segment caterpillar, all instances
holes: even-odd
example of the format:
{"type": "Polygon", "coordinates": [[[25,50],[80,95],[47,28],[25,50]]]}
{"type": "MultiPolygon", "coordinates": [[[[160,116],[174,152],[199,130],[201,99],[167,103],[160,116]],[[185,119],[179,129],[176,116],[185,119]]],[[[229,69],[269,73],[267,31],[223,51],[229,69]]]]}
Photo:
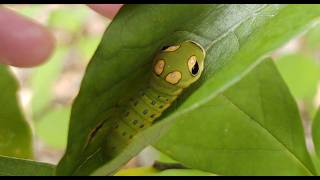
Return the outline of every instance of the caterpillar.
{"type": "MultiPolygon", "coordinates": [[[[142,130],[151,126],[154,122],[177,98],[183,91],[185,89],[198,80],[202,73],[204,68],[205,50],[201,45],[191,40],[188,40],[178,44],[163,47],[157,55],[155,56],[152,67],[152,72],[147,87],[142,90],[128,101],[125,107],[121,107],[122,111],[108,123],[109,126],[107,135],[103,139],[103,150],[106,158],[109,159],[116,156],[124,147],[130,143],[134,136],[142,130]]],[[[103,126],[107,126],[107,123],[101,122],[91,133],[89,137],[88,144],[91,140],[103,126]]]]}

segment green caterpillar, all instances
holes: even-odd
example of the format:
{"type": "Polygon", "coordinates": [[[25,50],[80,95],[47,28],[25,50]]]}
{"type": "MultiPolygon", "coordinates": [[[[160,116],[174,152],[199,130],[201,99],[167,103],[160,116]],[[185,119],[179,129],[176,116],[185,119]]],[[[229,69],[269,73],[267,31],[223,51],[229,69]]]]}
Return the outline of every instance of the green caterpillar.
{"type": "Polygon", "coordinates": [[[89,136],[87,145],[93,144],[93,139],[102,128],[108,134],[100,135],[104,142],[100,142],[97,144],[103,144],[102,152],[103,150],[105,160],[109,160],[114,157],[124,149],[138,132],[152,125],[155,119],[161,115],[183,91],[186,88],[199,79],[204,69],[205,50],[197,43],[189,40],[176,45],[164,47],[156,56],[154,59],[153,68],[149,82],[149,86],[141,91],[128,102],[125,107],[121,107],[122,111],[114,117],[108,119],[108,123],[102,123],[93,130],[89,136]]]}

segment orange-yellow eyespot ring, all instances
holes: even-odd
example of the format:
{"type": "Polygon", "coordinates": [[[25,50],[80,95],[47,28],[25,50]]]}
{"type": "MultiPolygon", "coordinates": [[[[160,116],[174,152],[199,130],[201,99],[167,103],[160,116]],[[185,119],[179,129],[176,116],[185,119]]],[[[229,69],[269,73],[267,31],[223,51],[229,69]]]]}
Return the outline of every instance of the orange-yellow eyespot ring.
{"type": "Polygon", "coordinates": [[[180,48],[180,45],[175,45],[177,46],[171,46],[163,50],[163,52],[172,52],[180,48]]]}
{"type": "Polygon", "coordinates": [[[154,68],[154,72],[158,75],[159,75],[163,72],[165,65],[165,61],[164,60],[160,60],[155,64],[154,68]]]}
{"type": "Polygon", "coordinates": [[[167,75],[165,80],[170,83],[173,84],[174,84],[178,83],[181,79],[182,76],[180,72],[179,71],[176,71],[172,72],[167,75]]]}

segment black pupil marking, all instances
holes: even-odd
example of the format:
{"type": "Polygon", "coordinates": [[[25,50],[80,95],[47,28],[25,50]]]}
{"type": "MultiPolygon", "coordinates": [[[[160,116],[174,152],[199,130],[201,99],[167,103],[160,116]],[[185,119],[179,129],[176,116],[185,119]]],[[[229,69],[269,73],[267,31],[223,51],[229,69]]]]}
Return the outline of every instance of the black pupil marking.
{"type": "Polygon", "coordinates": [[[159,105],[159,108],[163,108],[162,104],[160,107],[159,105]]]}
{"type": "Polygon", "coordinates": [[[140,128],[143,128],[144,126],[145,125],[141,125],[140,128]]]}
{"type": "Polygon", "coordinates": [[[146,108],[143,112],[144,116],[145,115],[149,112],[148,111],[146,108]]]}
{"type": "Polygon", "coordinates": [[[170,47],[171,46],[163,46],[161,50],[163,51],[164,50],[170,47]]]}
{"type": "Polygon", "coordinates": [[[155,116],[155,114],[153,114],[149,117],[154,118],[155,116]]]}
{"type": "Polygon", "coordinates": [[[196,63],[192,68],[192,72],[190,72],[194,75],[198,75],[197,74],[199,71],[199,66],[197,62],[196,63]]]}

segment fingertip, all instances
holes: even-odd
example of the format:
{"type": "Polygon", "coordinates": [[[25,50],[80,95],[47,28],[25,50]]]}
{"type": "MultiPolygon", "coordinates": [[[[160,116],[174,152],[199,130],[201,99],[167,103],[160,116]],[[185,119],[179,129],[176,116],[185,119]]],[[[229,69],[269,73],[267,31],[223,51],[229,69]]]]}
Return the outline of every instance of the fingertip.
{"type": "Polygon", "coordinates": [[[123,5],[124,4],[88,4],[89,7],[97,12],[102,15],[108,18],[112,19],[118,12],[123,5]]]}
{"type": "Polygon", "coordinates": [[[48,29],[24,17],[17,14],[13,11],[2,7],[0,7],[0,58],[0,62],[10,65],[20,67],[30,67],[38,65],[46,61],[51,54],[53,50],[55,45],[53,36],[48,29]]]}

